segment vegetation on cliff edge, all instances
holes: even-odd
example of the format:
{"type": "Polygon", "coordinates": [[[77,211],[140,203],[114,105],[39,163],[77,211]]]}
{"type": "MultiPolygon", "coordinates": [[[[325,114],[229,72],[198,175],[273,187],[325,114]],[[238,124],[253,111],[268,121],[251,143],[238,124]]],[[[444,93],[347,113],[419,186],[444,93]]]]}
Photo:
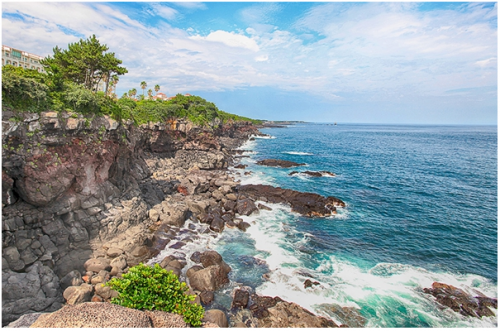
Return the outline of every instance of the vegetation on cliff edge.
{"type": "MultiPolygon", "coordinates": [[[[208,125],[219,122],[238,121],[250,121],[256,125],[263,122],[231,114],[219,110],[216,105],[198,96],[183,95],[179,94],[169,100],[155,100],[142,98],[138,101],[130,98],[125,95],[118,100],[107,93],[97,90],[97,85],[101,82],[105,82],[107,91],[108,85],[116,83],[119,75],[124,75],[128,70],[120,65],[122,61],[116,58],[114,53],[105,53],[108,49],[106,45],[101,45],[93,35],[86,40],[81,39],[78,43],[68,44],[68,51],[55,47],[53,57],[48,57],[41,61],[48,74],[40,73],[34,70],[9,65],[2,67],[2,98],[3,106],[18,111],[41,112],[49,110],[60,112],[68,111],[88,115],[108,115],[117,120],[133,120],[135,124],[139,125],[151,122],[164,122],[170,119],[186,118],[198,125],[208,125]]],[[[147,85],[143,80],[141,86],[143,93],[147,85]]]]}

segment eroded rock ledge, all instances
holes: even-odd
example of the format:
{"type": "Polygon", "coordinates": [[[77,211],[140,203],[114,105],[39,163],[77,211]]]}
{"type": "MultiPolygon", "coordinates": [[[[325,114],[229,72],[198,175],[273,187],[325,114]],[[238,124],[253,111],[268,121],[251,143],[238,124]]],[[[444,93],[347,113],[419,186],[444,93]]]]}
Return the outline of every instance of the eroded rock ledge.
{"type": "Polygon", "coordinates": [[[284,189],[267,185],[262,185],[243,185],[238,187],[238,192],[254,199],[259,200],[268,201],[272,203],[283,203],[288,204],[292,207],[292,211],[296,212],[308,217],[319,216],[329,216],[336,213],[336,207],[345,207],[345,203],[340,199],[333,197],[324,197],[314,193],[300,192],[288,189],[284,189]]]}

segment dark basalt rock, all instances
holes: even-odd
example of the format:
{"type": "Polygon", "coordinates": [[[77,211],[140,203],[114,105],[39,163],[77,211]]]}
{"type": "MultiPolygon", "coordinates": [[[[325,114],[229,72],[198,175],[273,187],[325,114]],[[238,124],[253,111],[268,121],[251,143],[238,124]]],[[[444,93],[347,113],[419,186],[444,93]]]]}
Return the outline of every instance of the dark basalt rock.
{"type": "Polygon", "coordinates": [[[248,305],[249,299],[249,295],[248,291],[237,289],[235,292],[233,297],[232,308],[244,308],[248,305]]]}
{"type": "Polygon", "coordinates": [[[244,215],[248,216],[258,209],[253,201],[247,198],[243,198],[245,199],[238,200],[236,204],[236,210],[240,215],[244,215]]]}
{"type": "Polygon", "coordinates": [[[297,174],[302,174],[307,175],[311,177],[318,177],[329,176],[333,177],[337,176],[334,173],[326,171],[318,171],[320,172],[312,171],[304,171],[302,172],[294,171],[288,174],[291,176],[297,174]]]}
{"type": "Polygon", "coordinates": [[[219,216],[214,214],[213,219],[210,225],[210,228],[212,231],[219,232],[219,233],[223,231],[224,227],[224,220],[219,216]]]}
{"type": "Polygon", "coordinates": [[[332,321],[323,317],[315,315],[294,303],[287,302],[278,297],[271,297],[259,296],[254,293],[251,297],[251,301],[253,302],[249,308],[253,316],[258,319],[258,326],[262,328],[274,328],[293,327],[312,328],[337,327],[337,325],[332,321]],[[269,308],[274,308],[270,310],[269,308]]]}
{"type": "Polygon", "coordinates": [[[211,303],[214,299],[214,292],[212,291],[202,291],[199,295],[201,302],[205,305],[207,305],[211,303]]]}
{"type": "Polygon", "coordinates": [[[187,244],[181,241],[178,241],[178,242],[168,247],[174,249],[179,249],[187,244]]]}
{"type": "Polygon", "coordinates": [[[305,216],[311,217],[316,216],[328,216],[336,213],[336,207],[345,207],[345,203],[339,199],[331,196],[326,197],[313,193],[300,192],[288,189],[279,188],[268,185],[243,185],[238,187],[238,192],[256,200],[260,200],[267,199],[268,202],[275,203],[287,203],[292,207],[292,211],[297,212],[305,216]]]}
{"type": "Polygon", "coordinates": [[[329,314],[329,315],[333,314],[336,320],[342,323],[339,327],[360,328],[365,326],[367,319],[360,314],[359,310],[353,307],[342,307],[338,305],[334,304],[320,304],[321,309],[329,314]]]}
{"type": "Polygon", "coordinates": [[[275,167],[287,168],[301,166],[305,165],[305,163],[297,163],[292,161],[273,159],[266,159],[258,161],[257,160],[257,164],[260,165],[275,167]]]}
{"type": "Polygon", "coordinates": [[[239,164],[235,166],[234,167],[234,168],[239,169],[244,169],[248,166],[247,165],[239,164]]]}
{"type": "Polygon", "coordinates": [[[316,281],[314,281],[314,282],[309,279],[307,279],[304,283],[304,288],[312,287],[314,285],[320,285],[320,283],[316,281]]]}
{"type": "Polygon", "coordinates": [[[259,209],[264,210],[272,211],[272,208],[269,207],[265,205],[259,203],[258,206],[259,209]]]}
{"type": "Polygon", "coordinates": [[[424,288],[423,291],[435,297],[437,302],[452,309],[452,310],[461,314],[461,315],[479,318],[486,316],[496,316],[488,307],[492,307],[497,309],[497,299],[487,297],[483,295],[475,296],[471,296],[464,291],[451,285],[443,284],[445,283],[434,282],[431,288],[424,288]]]}
{"type": "Polygon", "coordinates": [[[250,227],[250,224],[246,222],[241,222],[237,225],[238,227],[241,231],[246,232],[246,229],[250,227]]]}

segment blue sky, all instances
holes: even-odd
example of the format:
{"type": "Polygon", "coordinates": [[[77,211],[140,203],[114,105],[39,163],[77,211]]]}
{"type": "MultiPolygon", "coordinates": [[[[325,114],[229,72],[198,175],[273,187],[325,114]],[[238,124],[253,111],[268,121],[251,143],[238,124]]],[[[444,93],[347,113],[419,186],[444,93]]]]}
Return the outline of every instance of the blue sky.
{"type": "Polygon", "coordinates": [[[122,60],[129,73],[121,78],[117,89],[119,96],[133,88],[140,90],[139,83],[144,79],[151,87],[158,83],[165,94],[189,93],[201,96],[216,103],[221,110],[249,117],[274,120],[299,120],[319,122],[439,124],[497,124],[497,5],[493,2],[454,3],[450,2],[429,3],[325,2],[220,2],[195,3],[139,2],[2,2],[2,43],[43,56],[50,55],[55,45],[66,48],[68,44],[93,34],[122,60]]]}

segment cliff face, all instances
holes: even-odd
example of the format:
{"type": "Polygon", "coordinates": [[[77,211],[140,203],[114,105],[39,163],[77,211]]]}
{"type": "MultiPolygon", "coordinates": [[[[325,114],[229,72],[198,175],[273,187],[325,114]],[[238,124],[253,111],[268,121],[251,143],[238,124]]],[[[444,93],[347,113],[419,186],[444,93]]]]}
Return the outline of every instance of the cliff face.
{"type": "Polygon", "coordinates": [[[127,260],[137,263],[150,257],[154,252],[150,249],[151,239],[147,229],[151,225],[150,210],[176,189],[177,183],[158,180],[151,177],[151,170],[146,161],[148,157],[174,160],[176,166],[187,169],[194,166],[206,170],[227,168],[231,148],[235,148],[241,140],[256,132],[256,128],[247,123],[224,125],[214,122],[212,129],[206,130],[184,121],[174,121],[163,124],[153,124],[136,127],[130,123],[119,123],[108,117],[85,118],[81,115],[47,112],[40,114],[25,114],[15,119],[13,112],[3,111],[2,194],[2,222],[3,246],[2,255],[3,325],[26,313],[57,310],[63,302],[61,284],[70,271],[82,269],[83,263],[93,256],[93,252],[107,242],[127,233],[127,260]]]}

